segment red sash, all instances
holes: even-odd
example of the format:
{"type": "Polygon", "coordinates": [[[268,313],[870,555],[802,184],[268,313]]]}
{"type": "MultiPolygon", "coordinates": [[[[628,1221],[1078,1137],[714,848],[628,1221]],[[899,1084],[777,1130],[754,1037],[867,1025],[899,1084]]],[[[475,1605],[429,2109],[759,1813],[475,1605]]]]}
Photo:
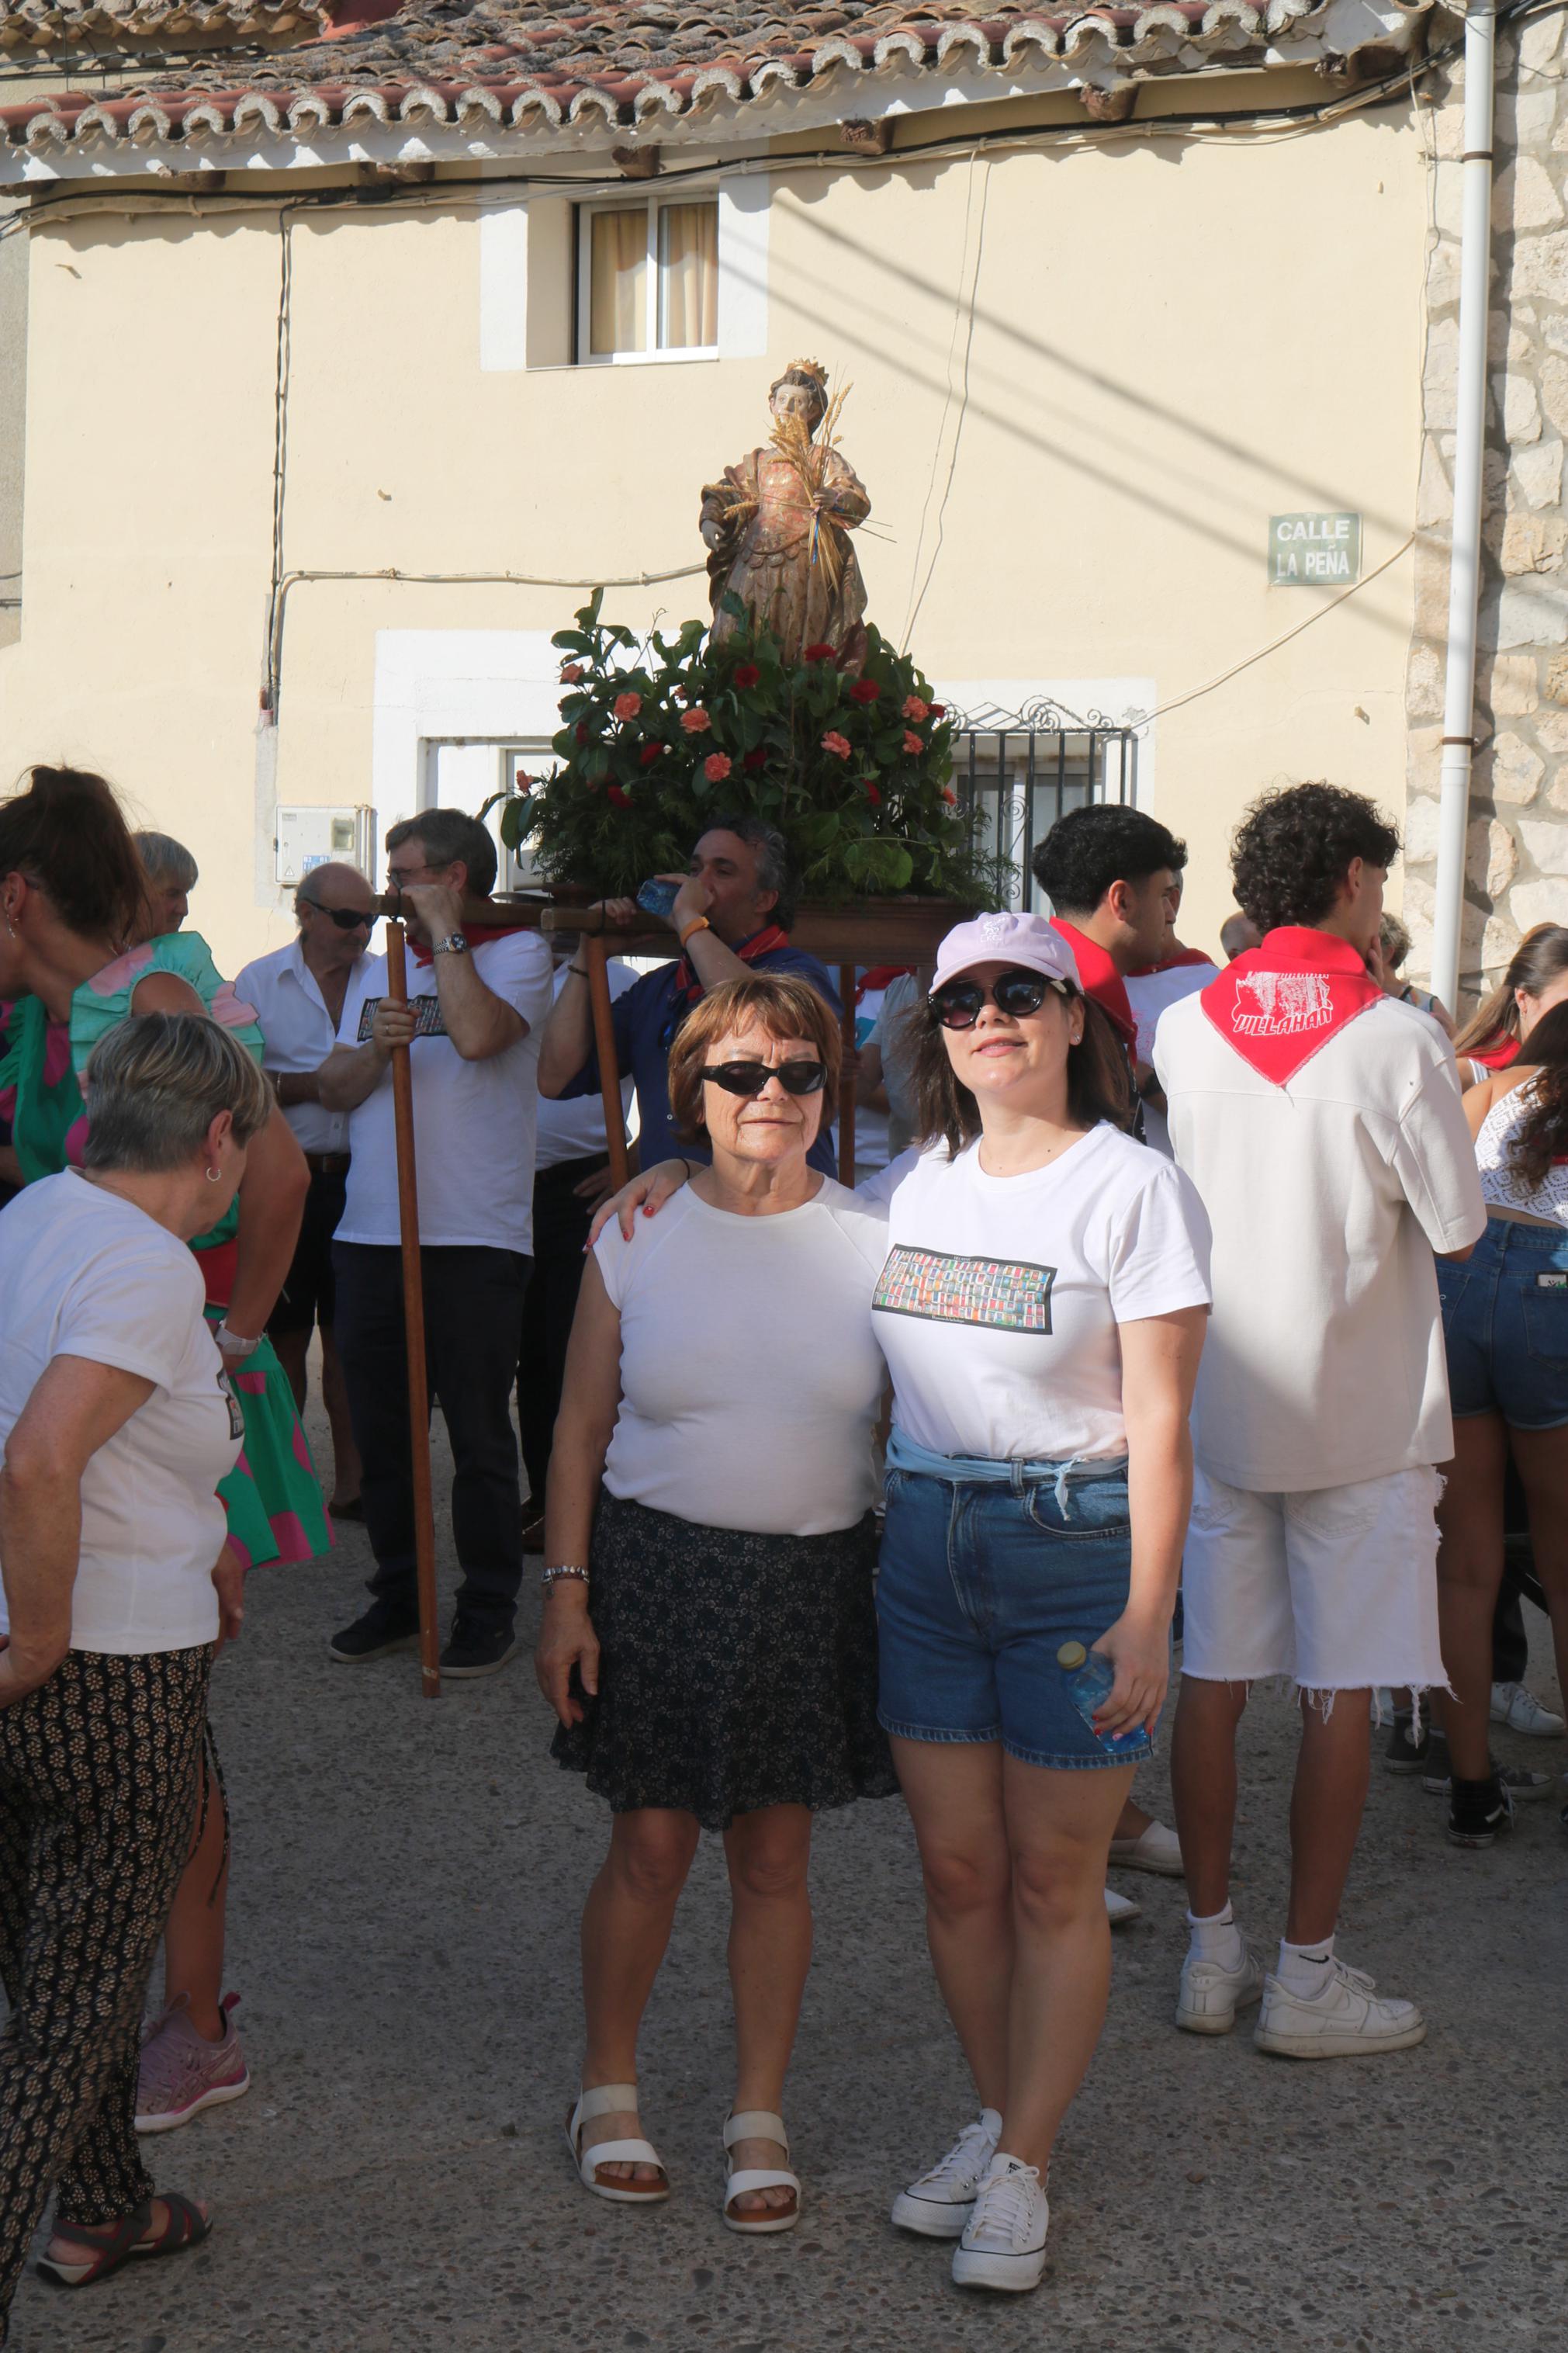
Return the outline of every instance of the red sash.
{"type": "Polygon", "coordinates": [[[1469,1049],[1465,1058],[1490,1071],[1500,1071],[1508,1068],[1520,1057],[1520,1040],[1506,1037],[1483,1050],[1469,1049]]]}
{"type": "MultiPolygon", "coordinates": [[[[788,934],[777,925],[770,925],[730,951],[742,963],[749,965],[763,955],[773,953],[788,945],[788,934]]],[[[675,976],[676,987],[689,1007],[701,1002],[706,992],[688,956],[683,954],[677,964],[675,976]]]]}
{"type": "Polygon", "coordinates": [[[1258,949],[1243,953],[1201,994],[1200,1002],[1212,1024],[1256,1071],[1280,1087],[1325,1043],[1384,994],[1353,945],[1336,935],[1308,927],[1283,926],[1270,931],[1258,949]]]}
{"type": "Polygon", "coordinates": [[[1206,952],[1194,948],[1184,948],[1158,963],[1136,968],[1125,976],[1129,978],[1152,976],[1156,974],[1186,966],[1212,965],[1215,960],[1206,952]]]}
{"type": "MultiPolygon", "coordinates": [[[[494,940],[510,936],[517,926],[473,924],[463,926],[463,934],[471,951],[494,940]]],[[[422,966],[432,965],[434,959],[434,944],[426,946],[409,937],[408,945],[416,963],[422,966]]]]}
{"type": "Polygon", "coordinates": [[[1094,1000],[1109,1017],[1130,1057],[1137,1057],[1137,1027],[1122,978],[1107,950],[1060,917],[1053,916],[1050,923],[1072,948],[1084,993],[1094,1000]]]}

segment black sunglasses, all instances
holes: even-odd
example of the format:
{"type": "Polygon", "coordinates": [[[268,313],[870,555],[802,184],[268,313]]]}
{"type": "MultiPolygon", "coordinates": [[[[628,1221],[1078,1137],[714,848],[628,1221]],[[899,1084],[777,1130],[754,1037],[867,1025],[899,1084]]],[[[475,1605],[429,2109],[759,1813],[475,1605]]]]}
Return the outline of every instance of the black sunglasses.
{"type": "Polygon", "coordinates": [[[340,908],[329,908],[305,894],[300,894],[305,904],[324,914],[334,926],[344,932],[362,927],[368,929],[374,926],[376,917],[374,911],[361,912],[340,908]]]}
{"type": "Polygon", "coordinates": [[[787,1094],[803,1097],[822,1091],[827,1075],[824,1062],[799,1057],[773,1066],[757,1060],[739,1060],[703,1069],[700,1076],[738,1098],[760,1097],[771,1078],[777,1077],[787,1094]]]}
{"type": "Polygon", "coordinates": [[[931,994],[927,1002],[939,1025],[950,1029],[964,1030],[973,1027],[987,1000],[994,1003],[998,1010],[1011,1018],[1024,1018],[1038,1013],[1047,991],[1064,985],[1038,973],[1024,968],[1016,968],[1003,973],[991,987],[972,979],[958,977],[931,994]]]}

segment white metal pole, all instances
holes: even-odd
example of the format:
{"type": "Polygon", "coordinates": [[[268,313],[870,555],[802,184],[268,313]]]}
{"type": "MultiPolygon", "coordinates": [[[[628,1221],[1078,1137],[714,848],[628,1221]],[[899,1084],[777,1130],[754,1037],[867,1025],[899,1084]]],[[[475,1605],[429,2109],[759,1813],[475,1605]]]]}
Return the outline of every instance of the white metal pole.
{"type": "Polygon", "coordinates": [[[1454,494],[1432,970],[1432,989],[1449,1007],[1457,1007],[1473,743],[1485,417],[1495,70],[1496,0],[1472,0],[1466,17],[1463,188],[1454,494]]]}

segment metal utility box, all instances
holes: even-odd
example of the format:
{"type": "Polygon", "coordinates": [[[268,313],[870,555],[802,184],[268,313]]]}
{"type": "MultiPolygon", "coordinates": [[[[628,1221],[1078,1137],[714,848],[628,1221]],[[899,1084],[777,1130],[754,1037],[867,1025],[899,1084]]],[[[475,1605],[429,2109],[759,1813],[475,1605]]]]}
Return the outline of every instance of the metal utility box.
{"type": "Polygon", "coordinates": [[[278,807],[275,842],[275,877],[279,885],[298,885],[312,869],[331,861],[351,864],[374,880],[374,811],[368,806],[317,806],[286,805],[278,807]]]}

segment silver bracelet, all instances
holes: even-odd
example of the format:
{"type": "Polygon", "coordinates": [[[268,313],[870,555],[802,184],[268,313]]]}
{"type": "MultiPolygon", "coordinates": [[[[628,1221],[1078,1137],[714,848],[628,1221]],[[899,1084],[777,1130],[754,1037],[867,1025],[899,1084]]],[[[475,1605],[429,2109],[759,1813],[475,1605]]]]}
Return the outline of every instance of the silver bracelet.
{"type": "Polygon", "coordinates": [[[558,1581],[565,1579],[580,1580],[585,1588],[589,1582],[589,1571],[584,1565],[561,1565],[544,1567],[541,1573],[541,1583],[547,1594],[558,1581]]]}
{"type": "Polygon", "coordinates": [[[215,1335],[221,1348],[241,1356],[247,1356],[259,1347],[262,1335],[247,1337],[234,1334],[226,1321],[222,1321],[215,1328],[215,1335]]]}

